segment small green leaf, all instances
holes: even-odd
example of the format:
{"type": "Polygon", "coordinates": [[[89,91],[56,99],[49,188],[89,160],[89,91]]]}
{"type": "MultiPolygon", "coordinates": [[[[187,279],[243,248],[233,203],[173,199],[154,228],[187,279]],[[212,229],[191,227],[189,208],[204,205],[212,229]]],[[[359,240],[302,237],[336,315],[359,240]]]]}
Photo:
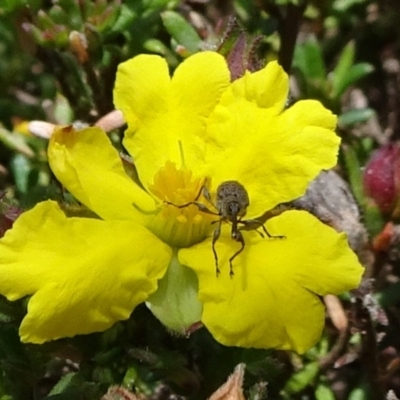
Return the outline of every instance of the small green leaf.
{"type": "Polygon", "coordinates": [[[146,9],[155,10],[162,8],[170,7],[171,8],[177,7],[180,2],[179,0],[145,0],[147,1],[143,1],[143,5],[146,9]]]}
{"type": "Polygon", "coordinates": [[[16,154],[11,161],[11,168],[13,172],[16,185],[18,191],[22,193],[26,193],[28,189],[29,174],[32,168],[31,164],[28,158],[21,154],[16,154]]]}
{"type": "Polygon", "coordinates": [[[168,47],[160,40],[154,38],[146,40],[143,44],[143,47],[147,50],[153,53],[159,54],[165,56],[168,52],[168,47]]]}
{"type": "Polygon", "coordinates": [[[122,4],[117,18],[111,30],[111,32],[118,33],[123,32],[126,30],[128,30],[137,16],[127,5],[123,4],[122,4]]]}
{"type": "Polygon", "coordinates": [[[93,383],[87,382],[83,382],[81,378],[80,381],[75,382],[71,382],[71,385],[67,387],[61,393],[50,394],[41,400],[69,400],[73,399],[86,400],[99,399],[101,395],[101,391],[98,385],[93,383]]]}
{"type": "Polygon", "coordinates": [[[122,386],[128,388],[133,388],[138,377],[138,373],[137,369],[132,366],[128,368],[125,374],[122,382],[122,386]]]}
{"type": "Polygon", "coordinates": [[[316,400],[335,400],[336,398],[334,394],[330,388],[324,384],[319,384],[316,389],[315,392],[315,394],[316,400]]]}
{"type": "Polygon", "coordinates": [[[369,400],[370,398],[369,391],[367,388],[363,387],[358,387],[351,392],[348,398],[348,400],[369,400]]]}
{"type": "Polygon", "coordinates": [[[321,47],[316,39],[312,39],[296,47],[294,55],[293,66],[299,69],[304,75],[307,81],[312,80],[314,81],[319,80],[325,80],[327,75],[323,59],[321,47]]]}
{"type": "Polygon", "coordinates": [[[68,16],[68,26],[72,27],[78,31],[83,24],[82,16],[80,8],[79,3],[74,0],[58,0],[58,4],[64,11],[68,16]]]}
{"type": "Polygon", "coordinates": [[[298,393],[309,385],[316,377],[319,371],[319,366],[318,362],[312,362],[307,365],[299,371],[293,374],[291,378],[287,382],[284,389],[284,393],[291,394],[298,393]]]}
{"type": "Polygon", "coordinates": [[[166,29],[171,35],[174,40],[185,48],[190,55],[199,51],[201,42],[201,39],[193,27],[179,14],[173,11],[164,11],[161,15],[164,25],[166,29]]]}
{"type": "Polygon", "coordinates": [[[351,188],[356,200],[363,212],[365,225],[369,233],[373,236],[380,232],[384,225],[384,220],[378,208],[366,200],[363,184],[362,166],[360,160],[360,156],[354,147],[350,146],[343,146],[342,151],[343,161],[346,168],[351,188]]]}
{"type": "Polygon", "coordinates": [[[356,109],[345,112],[339,115],[338,121],[338,125],[341,127],[349,127],[360,123],[364,123],[370,119],[371,117],[375,115],[375,111],[373,109],[369,108],[365,108],[361,109],[356,109]]]}
{"type": "Polygon", "coordinates": [[[62,393],[66,391],[66,389],[70,387],[76,375],[76,373],[74,372],[70,372],[63,376],[52,389],[49,395],[53,395],[62,393]]]}
{"type": "Polygon", "coordinates": [[[41,9],[41,10],[38,11],[37,16],[38,27],[42,30],[50,30],[54,28],[55,24],[54,22],[48,14],[49,13],[47,13],[41,9]]]}
{"type": "Polygon", "coordinates": [[[0,142],[1,142],[10,149],[16,152],[23,154],[27,157],[33,157],[34,153],[32,149],[27,145],[25,136],[16,132],[11,132],[5,129],[0,127],[0,142]]]}
{"type": "Polygon", "coordinates": [[[363,205],[365,202],[365,198],[363,186],[362,172],[361,163],[357,153],[355,149],[351,146],[343,146],[342,152],[343,156],[343,160],[346,168],[351,188],[356,199],[359,205],[363,205]]]}
{"type": "Polygon", "coordinates": [[[355,56],[355,45],[353,41],[350,41],[342,51],[335,69],[334,70],[332,76],[332,84],[331,99],[338,99],[348,87],[371,72],[373,71],[373,65],[366,63],[360,63],[353,65],[355,56]]]}
{"type": "Polygon", "coordinates": [[[348,69],[346,73],[343,77],[343,79],[333,91],[332,89],[332,97],[335,98],[339,97],[343,94],[345,90],[355,83],[369,74],[375,69],[371,64],[365,63],[359,63],[352,66],[348,69]]]}
{"type": "Polygon", "coordinates": [[[73,119],[73,111],[70,105],[70,104],[66,98],[60,94],[58,94],[55,100],[54,109],[54,118],[57,122],[58,124],[62,125],[66,125],[72,123],[73,119]]]}
{"type": "Polygon", "coordinates": [[[64,25],[69,20],[68,15],[65,10],[61,8],[58,4],[55,4],[48,12],[48,14],[51,19],[55,24],[64,25]]]}
{"type": "Polygon", "coordinates": [[[366,3],[366,0],[336,0],[331,3],[333,3],[332,6],[333,10],[337,11],[338,12],[345,12],[355,5],[358,4],[366,3]]]}
{"type": "Polygon", "coordinates": [[[347,81],[347,75],[354,62],[355,52],[355,46],[354,41],[350,41],[344,48],[341,53],[338,60],[337,64],[333,72],[332,79],[332,92],[331,94],[332,98],[337,98],[343,92],[345,87],[344,82],[347,81]]]}

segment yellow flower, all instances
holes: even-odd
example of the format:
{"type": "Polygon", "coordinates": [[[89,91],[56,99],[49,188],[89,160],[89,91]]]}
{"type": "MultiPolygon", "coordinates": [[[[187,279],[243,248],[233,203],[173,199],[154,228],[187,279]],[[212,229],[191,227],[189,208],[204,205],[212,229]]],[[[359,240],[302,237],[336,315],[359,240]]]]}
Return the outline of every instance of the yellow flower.
{"type": "Polygon", "coordinates": [[[285,109],[288,92],[288,78],[275,61],[262,70],[231,82],[225,59],[216,53],[204,52],[190,57],[179,66],[171,79],[166,61],[158,56],[140,55],[120,65],[115,90],[115,106],[122,111],[128,124],[123,144],[133,158],[139,179],[131,179],[125,171],[117,152],[100,129],[91,127],[78,132],[70,128],[59,129],[50,140],[49,161],[55,175],[75,197],[100,218],[67,218],[54,202],[43,202],[21,216],[0,242],[0,292],[12,301],[31,294],[26,315],[20,329],[22,340],[39,343],[61,337],[104,330],[117,321],[127,319],[137,304],[146,301],[153,313],[169,327],[183,331],[199,319],[222,344],[247,347],[292,349],[303,353],[319,339],[324,324],[324,308],[318,296],[338,293],[357,287],[363,271],[344,236],[304,211],[288,211],[266,222],[265,227],[271,235],[283,235],[284,239],[263,237],[255,229],[241,230],[245,249],[231,261],[234,276],[230,276],[229,260],[242,246],[231,237],[231,226],[223,221],[220,236],[214,243],[221,273],[216,277],[216,262],[212,247],[212,235],[220,219],[214,206],[217,186],[227,181],[239,181],[248,193],[249,203],[242,220],[257,218],[280,203],[295,199],[303,194],[309,182],[322,170],[335,166],[339,141],[334,132],[336,118],[317,101],[306,100],[285,109]],[[202,204],[183,206],[195,200],[202,204]]]}

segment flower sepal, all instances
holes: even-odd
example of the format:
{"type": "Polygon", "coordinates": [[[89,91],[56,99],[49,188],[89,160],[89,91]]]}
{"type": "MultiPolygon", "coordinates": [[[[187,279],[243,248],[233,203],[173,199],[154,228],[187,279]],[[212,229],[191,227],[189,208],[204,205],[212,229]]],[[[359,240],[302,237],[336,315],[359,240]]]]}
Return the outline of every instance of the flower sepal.
{"type": "Polygon", "coordinates": [[[170,330],[177,334],[187,336],[189,335],[200,326],[199,321],[201,321],[202,309],[202,305],[197,298],[198,288],[198,281],[194,272],[179,262],[175,251],[172,257],[167,272],[159,282],[157,291],[148,298],[146,305],[161,323],[170,330]]]}

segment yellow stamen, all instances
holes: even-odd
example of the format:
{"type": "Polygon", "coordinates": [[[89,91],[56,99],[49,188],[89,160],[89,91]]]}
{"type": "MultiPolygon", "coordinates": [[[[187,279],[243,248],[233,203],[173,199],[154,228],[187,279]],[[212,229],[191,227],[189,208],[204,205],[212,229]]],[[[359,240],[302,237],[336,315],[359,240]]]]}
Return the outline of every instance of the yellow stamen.
{"type": "Polygon", "coordinates": [[[209,188],[210,180],[203,177],[194,177],[192,171],[182,167],[178,169],[175,163],[167,161],[165,165],[154,177],[154,183],[149,188],[151,193],[160,200],[161,209],[159,213],[154,216],[150,229],[165,242],[174,247],[188,247],[203,240],[209,234],[212,229],[211,221],[218,219],[218,216],[213,216],[202,211],[194,204],[189,205],[179,208],[179,206],[185,205],[191,202],[196,201],[202,203],[212,211],[216,211],[211,203],[210,205],[202,194],[202,189],[205,185],[209,188]]]}

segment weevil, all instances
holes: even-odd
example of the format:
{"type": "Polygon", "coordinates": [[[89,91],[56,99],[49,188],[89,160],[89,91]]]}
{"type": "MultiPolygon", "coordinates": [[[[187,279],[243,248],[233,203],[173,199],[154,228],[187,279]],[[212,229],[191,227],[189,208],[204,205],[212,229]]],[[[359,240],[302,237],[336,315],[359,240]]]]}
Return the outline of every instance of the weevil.
{"type": "MultiPolygon", "coordinates": [[[[247,209],[250,203],[248,194],[244,186],[238,182],[232,180],[221,183],[218,187],[216,193],[216,205],[212,199],[210,193],[206,185],[202,186],[198,194],[194,200],[185,204],[179,205],[166,201],[167,204],[180,208],[184,208],[193,205],[197,206],[200,211],[209,214],[219,216],[220,219],[211,223],[217,225],[212,238],[212,250],[214,255],[217,277],[220,272],[218,264],[218,255],[215,247],[216,243],[220,236],[222,223],[226,222],[231,224],[231,238],[240,243],[241,247],[229,258],[230,272],[230,276],[233,277],[233,260],[245,249],[245,242],[241,230],[254,230],[262,237],[265,235],[270,238],[283,238],[286,236],[280,235],[272,235],[268,232],[263,223],[257,219],[243,219],[247,213],[247,209]],[[201,195],[211,204],[216,211],[211,210],[205,205],[198,201],[201,195]],[[260,233],[259,229],[263,230],[260,233]]],[[[279,214],[284,211],[284,209],[274,212],[271,210],[270,214],[266,219],[279,214]]]]}

